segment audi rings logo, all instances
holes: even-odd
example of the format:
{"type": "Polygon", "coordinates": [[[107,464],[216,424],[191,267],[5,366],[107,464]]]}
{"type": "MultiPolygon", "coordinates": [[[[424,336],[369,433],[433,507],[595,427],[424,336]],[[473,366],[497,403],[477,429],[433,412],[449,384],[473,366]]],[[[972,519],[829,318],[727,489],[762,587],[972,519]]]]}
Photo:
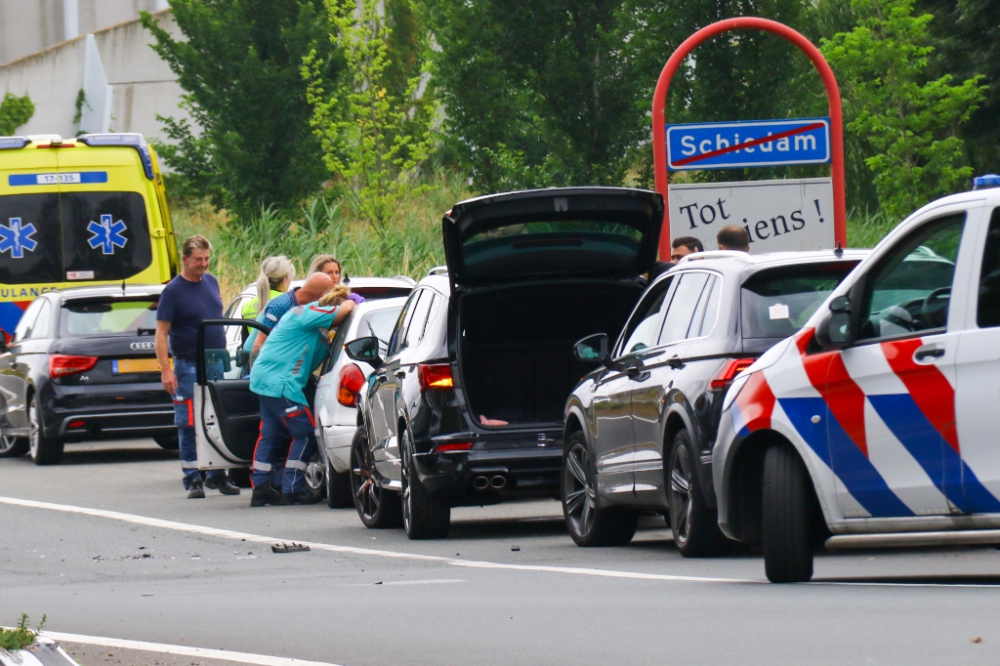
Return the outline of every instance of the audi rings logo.
{"type": "Polygon", "coordinates": [[[133,342],[129,347],[133,350],[155,350],[155,342],[133,342]]]}

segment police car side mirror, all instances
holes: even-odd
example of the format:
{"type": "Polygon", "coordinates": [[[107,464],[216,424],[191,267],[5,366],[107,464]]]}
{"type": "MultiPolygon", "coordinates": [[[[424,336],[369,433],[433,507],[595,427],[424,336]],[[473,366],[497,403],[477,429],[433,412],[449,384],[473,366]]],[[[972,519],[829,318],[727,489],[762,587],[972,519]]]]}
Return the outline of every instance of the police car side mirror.
{"type": "Polygon", "coordinates": [[[345,344],[344,349],[347,356],[353,360],[366,363],[377,369],[383,365],[383,359],[379,356],[380,352],[379,338],[372,336],[357,339],[345,344]]]}
{"type": "Polygon", "coordinates": [[[840,349],[850,346],[855,340],[855,332],[852,325],[853,311],[850,297],[843,295],[830,300],[829,312],[817,328],[816,335],[816,341],[824,348],[840,349]]]}

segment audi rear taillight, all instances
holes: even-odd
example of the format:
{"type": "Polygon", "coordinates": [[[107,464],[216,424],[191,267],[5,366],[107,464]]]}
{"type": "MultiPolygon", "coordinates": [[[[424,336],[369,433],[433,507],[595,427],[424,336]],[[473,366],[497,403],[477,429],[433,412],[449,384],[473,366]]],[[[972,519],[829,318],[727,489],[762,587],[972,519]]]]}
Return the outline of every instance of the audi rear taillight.
{"type": "Polygon", "coordinates": [[[470,442],[464,443],[447,443],[439,444],[435,449],[435,453],[459,452],[471,450],[473,443],[470,442]]]}
{"type": "Polygon", "coordinates": [[[80,373],[91,370],[97,363],[99,357],[70,355],[52,354],[49,359],[49,376],[52,378],[64,377],[80,373]]]}
{"type": "Polygon", "coordinates": [[[727,388],[731,384],[735,377],[748,368],[757,360],[753,358],[744,358],[742,359],[734,359],[727,362],[711,381],[710,388],[715,390],[727,388]]]}
{"type": "Polygon", "coordinates": [[[421,391],[449,389],[453,388],[453,381],[450,364],[423,364],[418,366],[418,379],[421,391]]]}
{"type": "Polygon", "coordinates": [[[344,406],[353,407],[357,407],[357,396],[365,382],[365,376],[358,366],[353,364],[347,364],[341,369],[340,376],[340,381],[338,393],[338,402],[344,406]]]}

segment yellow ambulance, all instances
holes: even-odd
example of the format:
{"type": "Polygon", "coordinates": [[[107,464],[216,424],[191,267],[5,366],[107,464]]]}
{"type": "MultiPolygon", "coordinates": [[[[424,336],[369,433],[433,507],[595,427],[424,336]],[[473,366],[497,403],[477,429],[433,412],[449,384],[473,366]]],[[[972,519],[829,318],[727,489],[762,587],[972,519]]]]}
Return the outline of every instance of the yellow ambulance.
{"type": "Polygon", "coordinates": [[[162,178],[155,153],[140,134],[90,134],[67,140],[57,136],[0,137],[0,327],[9,338],[28,304],[41,293],[55,289],[96,284],[144,284],[168,282],[178,271],[178,256],[162,178]]]}

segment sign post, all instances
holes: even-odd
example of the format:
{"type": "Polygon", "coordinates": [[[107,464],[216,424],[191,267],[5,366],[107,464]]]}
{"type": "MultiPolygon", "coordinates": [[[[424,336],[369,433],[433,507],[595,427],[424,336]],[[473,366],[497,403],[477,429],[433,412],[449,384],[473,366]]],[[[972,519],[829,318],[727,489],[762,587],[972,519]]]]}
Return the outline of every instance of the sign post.
{"type": "MultiPolygon", "coordinates": [[[[654,161],[656,188],[664,198],[669,220],[683,219],[683,215],[675,215],[670,197],[671,189],[678,193],[689,186],[669,186],[668,170],[715,169],[825,163],[831,163],[832,200],[826,206],[832,209],[832,240],[841,247],[846,246],[846,210],[841,97],[833,72],[819,51],[808,39],[793,29],[776,21],[753,17],[740,17],[716,22],[698,31],[685,40],[670,57],[660,75],[654,95],[652,110],[654,161]],[[794,44],[810,59],[822,78],[828,96],[829,118],[694,124],[665,126],[664,109],[671,80],[687,56],[702,42],[721,33],[742,29],[763,30],[781,36],[794,44]]],[[[780,249],[773,244],[775,230],[782,236],[784,227],[770,221],[786,214],[774,212],[753,212],[751,206],[746,214],[725,223],[748,227],[753,243],[755,229],[760,228],[759,241],[767,233],[768,249],[780,249]]],[[[808,210],[822,225],[828,222],[822,215],[824,197],[805,194],[786,203],[804,220],[808,210]],[[809,196],[814,197],[818,210],[810,210],[809,196]]],[[[771,194],[762,197],[760,188],[770,184],[777,187],[787,181],[759,181],[746,183],[706,184],[702,186],[719,185],[747,192],[751,186],[759,190],[752,198],[759,200],[773,198],[771,194]]],[[[671,255],[671,234],[668,227],[660,237],[660,257],[665,258],[671,255]]],[[[814,188],[827,179],[806,179],[787,183],[804,191],[807,183],[814,188]]],[[[805,235],[798,235],[798,244],[805,243],[805,235]]]]}

